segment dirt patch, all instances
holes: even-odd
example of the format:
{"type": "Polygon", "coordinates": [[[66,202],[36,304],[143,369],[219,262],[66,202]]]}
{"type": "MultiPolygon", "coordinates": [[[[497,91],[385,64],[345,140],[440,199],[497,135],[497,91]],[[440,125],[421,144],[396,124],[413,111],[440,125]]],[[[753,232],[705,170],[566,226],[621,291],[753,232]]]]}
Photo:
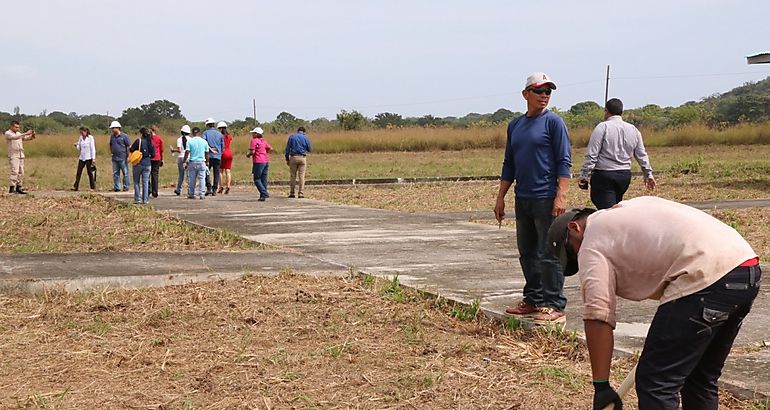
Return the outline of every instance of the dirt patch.
{"type": "Polygon", "coordinates": [[[6,196],[0,198],[0,252],[30,253],[35,252],[87,252],[110,251],[141,251],[146,250],[159,251],[260,249],[260,246],[224,230],[210,230],[194,226],[155,211],[148,207],[120,203],[98,195],[38,198],[34,197],[6,196]]]}
{"type": "MultiPolygon", "coordinates": [[[[121,290],[74,294],[50,294],[36,298],[0,297],[0,408],[210,408],[214,409],[237,408],[534,408],[589,408],[592,392],[586,349],[572,334],[555,330],[530,332],[507,329],[477,317],[475,311],[450,306],[389,283],[366,278],[321,278],[284,274],[278,277],[249,277],[236,281],[140,290],[121,290]]],[[[629,359],[615,360],[614,383],[619,383],[632,364],[629,359]]],[[[743,404],[725,396],[722,408],[743,408],[743,404]]]]}

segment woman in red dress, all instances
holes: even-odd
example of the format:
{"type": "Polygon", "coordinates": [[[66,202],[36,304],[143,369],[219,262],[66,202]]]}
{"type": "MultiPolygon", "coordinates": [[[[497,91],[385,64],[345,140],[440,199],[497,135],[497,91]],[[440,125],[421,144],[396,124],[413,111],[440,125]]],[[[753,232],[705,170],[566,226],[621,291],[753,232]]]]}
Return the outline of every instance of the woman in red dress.
{"type": "Polygon", "coordinates": [[[227,131],[227,124],[224,122],[218,122],[217,127],[223,136],[224,144],[224,149],[222,153],[220,172],[220,181],[222,181],[219,188],[218,193],[222,193],[224,189],[224,194],[229,194],[232,180],[231,171],[233,159],[233,154],[231,148],[231,143],[234,137],[227,131]]]}

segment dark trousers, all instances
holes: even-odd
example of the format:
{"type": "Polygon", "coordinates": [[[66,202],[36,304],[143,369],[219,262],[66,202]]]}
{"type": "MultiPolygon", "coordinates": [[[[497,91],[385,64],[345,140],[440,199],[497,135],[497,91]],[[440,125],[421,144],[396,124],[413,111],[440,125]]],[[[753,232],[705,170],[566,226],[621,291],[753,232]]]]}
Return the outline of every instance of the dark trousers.
{"type": "Polygon", "coordinates": [[[631,178],[631,170],[625,170],[611,171],[593,170],[590,182],[590,194],[591,200],[597,209],[605,209],[609,208],[623,200],[623,196],[626,192],[630,184],[631,178]]]}
{"type": "Polygon", "coordinates": [[[83,169],[85,168],[89,179],[89,184],[91,189],[96,189],[95,180],[95,166],[93,165],[93,161],[91,159],[83,161],[79,159],[74,185],[74,189],[78,190],[83,169]]]}
{"type": "Polygon", "coordinates": [[[209,168],[211,171],[213,182],[213,186],[209,175],[207,175],[206,180],[206,188],[207,192],[211,192],[216,193],[219,185],[220,179],[220,173],[221,159],[209,158],[209,168]]]}
{"type": "Polygon", "coordinates": [[[554,198],[544,199],[528,199],[516,197],[515,202],[515,212],[517,243],[520,256],[519,260],[526,282],[523,290],[524,302],[532,306],[549,307],[559,311],[564,311],[566,304],[566,299],[563,293],[564,278],[558,261],[550,250],[547,236],[548,230],[553,220],[552,211],[554,198]]]}
{"type": "Polygon", "coordinates": [[[269,194],[267,189],[268,177],[269,163],[253,163],[252,171],[254,183],[258,190],[260,194],[260,198],[268,198],[269,194]]]}
{"type": "Polygon", "coordinates": [[[158,197],[159,179],[159,171],[161,160],[151,160],[150,184],[150,192],[153,197],[158,197]]]}
{"type": "Polygon", "coordinates": [[[636,374],[636,386],[640,410],[656,409],[678,409],[680,392],[683,409],[711,410],[718,408],[718,388],[717,381],[734,340],[759,291],[760,267],[737,267],[712,285],[701,291],[664,304],[659,307],[652,321],[639,362],[636,374]]]}

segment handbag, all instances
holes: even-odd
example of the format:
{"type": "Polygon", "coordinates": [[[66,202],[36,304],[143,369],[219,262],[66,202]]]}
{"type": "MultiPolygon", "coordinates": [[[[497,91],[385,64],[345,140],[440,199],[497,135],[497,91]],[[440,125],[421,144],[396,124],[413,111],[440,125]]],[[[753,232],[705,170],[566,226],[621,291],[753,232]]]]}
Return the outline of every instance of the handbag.
{"type": "Polygon", "coordinates": [[[143,153],[141,151],[141,142],[142,138],[140,136],[139,140],[138,149],[130,154],[128,158],[128,162],[132,165],[138,165],[141,161],[143,157],[143,153]]]}

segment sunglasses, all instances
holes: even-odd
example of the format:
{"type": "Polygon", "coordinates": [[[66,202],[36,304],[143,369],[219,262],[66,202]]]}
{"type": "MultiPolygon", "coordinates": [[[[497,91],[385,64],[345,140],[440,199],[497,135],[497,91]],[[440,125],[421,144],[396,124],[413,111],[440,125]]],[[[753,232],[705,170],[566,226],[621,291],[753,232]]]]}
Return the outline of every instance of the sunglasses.
{"type": "Polygon", "coordinates": [[[540,95],[544,93],[547,95],[551,95],[551,94],[553,90],[549,87],[542,87],[538,88],[529,88],[528,90],[535,93],[536,94],[540,95]]]}

